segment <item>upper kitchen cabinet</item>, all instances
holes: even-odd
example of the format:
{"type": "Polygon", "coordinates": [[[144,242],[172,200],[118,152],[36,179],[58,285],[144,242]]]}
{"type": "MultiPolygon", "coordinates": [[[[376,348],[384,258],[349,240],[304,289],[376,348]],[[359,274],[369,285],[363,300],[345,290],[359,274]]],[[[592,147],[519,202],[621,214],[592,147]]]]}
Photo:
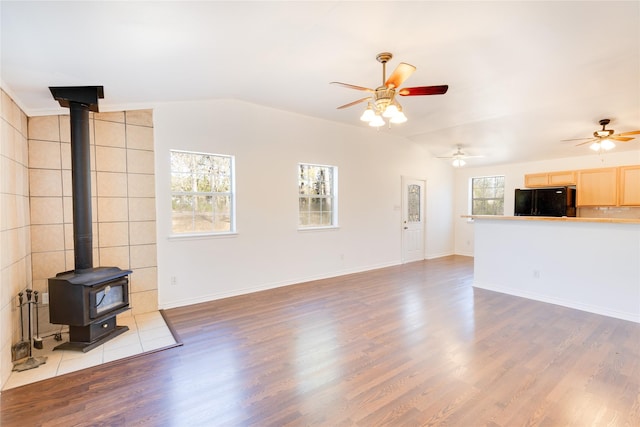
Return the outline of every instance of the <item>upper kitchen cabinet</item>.
{"type": "Polygon", "coordinates": [[[561,172],[549,172],[549,186],[567,186],[576,185],[576,171],[563,171],[561,172]]]}
{"type": "Polygon", "coordinates": [[[538,187],[568,186],[576,185],[576,171],[560,171],[556,172],[553,172],[530,174],[525,175],[525,187],[533,188],[538,187]]]}
{"type": "Polygon", "coordinates": [[[619,180],[618,184],[619,204],[621,206],[640,206],[640,165],[636,165],[634,166],[624,166],[619,168],[619,180]]]}
{"type": "Polygon", "coordinates": [[[597,169],[581,170],[577,171],[577,184],[576,188],[577,198],[577,206],[616,206],[618,202],[617,191],[618,187],[617,182],[618,171],[617,168],[601,168],[597,169]]]}
{"type": "Polygon", "coordinates": [[[548,186],[548,173],[538,173],[534,174],[525,174],[525,186],[530,188],[535,187],[544,187],[548,186]]]}

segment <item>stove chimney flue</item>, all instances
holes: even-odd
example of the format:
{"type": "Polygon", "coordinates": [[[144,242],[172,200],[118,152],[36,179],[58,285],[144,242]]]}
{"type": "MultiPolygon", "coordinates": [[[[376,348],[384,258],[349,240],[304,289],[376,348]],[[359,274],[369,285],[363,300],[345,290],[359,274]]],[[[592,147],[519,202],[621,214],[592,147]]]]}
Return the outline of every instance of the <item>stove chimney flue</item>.
{"type": "Polygon", "coordinates": [[[91,204],[90,146],[89,111],[98,112],[98,99],[104,98],[102,86],[81,86],[79,87],[49,87],[54,98],[62,106],[70,109],[71,152],[72,168],[72,189],[75,272],[80,273],[93,269],[92,209],[91,204]]]}
{"type": "Polygon", "coordinates": [[[52,324],[69,325],[69,341],[59,345],[54,349],[88,351],[127,331],[128,326],[117,326],[116,321],[117,315],[129,309],[129,275],[133,272],[115,267],[93,267],[92,211],[91,202],[90,127],[89,112],[98,112],[98,99],[103,98],[103,86],[84,86],[82,87],[49,87],[53,97],[64,107],[70,110],[73,210],[73,224],[75,269],[57,274],[48,280],[49,298],[49,317],[52,324]]]}

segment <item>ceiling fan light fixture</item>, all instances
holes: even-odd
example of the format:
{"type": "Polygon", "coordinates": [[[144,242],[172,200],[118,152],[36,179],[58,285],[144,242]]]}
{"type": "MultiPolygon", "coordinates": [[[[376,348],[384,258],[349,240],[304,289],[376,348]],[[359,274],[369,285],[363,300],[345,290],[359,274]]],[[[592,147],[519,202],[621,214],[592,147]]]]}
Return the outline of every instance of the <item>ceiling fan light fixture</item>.
{"type": "Polygon", "coordinates": [[[408,120],[404,113],[400,110],[399,110],[397,114],[392,118],[390,119],[390,123],[396,124],[400,124],[405,122],[408,120]]]}
{"type": "Polygon", "coordinates": [[[590,145],[590,149],[596,152],[604,151],[608,151],[614,148],[615,148],[615,143],[612,141],[608,139],[602,139],[604,140],[597,141],[593,143],[590,145]]]}
{"type": "Polygon", "coordinates": [[[615,148],[615,143],[609,139],[603,139],[600,144],[602,148],[603,149],[607,151],[612,149],[615,148]]]}
{"type": "Polygon", "coordinates": [[[399,114],[399,111],[396,105],[392,104],[389,104],[385,109],[382,115],[383,117],[388,118],[392,118],[399,114]]]}
{"type": "Polygon", "coordinates": [[[612,133],[613,135],[613,130],[600,130],[595,132],[594,131],[594,136],[598,138],[604,138],[610,136],[612,133]]]}
{"type": "Polygon", "coordinates": [[[370,104],[365,111],[363,113],[360,118],[361,121],[370,122],[374,119],[375,115],[375,114],[370,104]]]}
{"type": "Polygon", "coordinates": [[[380,127],[385,125],[385,122],[379,114],[375,114],[373,118],[369,123],[369,126],[374,127],[380,127]]]}
{"type": "Polygon", "coordinates": [[[458,167],[462,167],[467,163],[461,158],[454,158],[452,162],[453,167],[460,168],[458,167]]]}

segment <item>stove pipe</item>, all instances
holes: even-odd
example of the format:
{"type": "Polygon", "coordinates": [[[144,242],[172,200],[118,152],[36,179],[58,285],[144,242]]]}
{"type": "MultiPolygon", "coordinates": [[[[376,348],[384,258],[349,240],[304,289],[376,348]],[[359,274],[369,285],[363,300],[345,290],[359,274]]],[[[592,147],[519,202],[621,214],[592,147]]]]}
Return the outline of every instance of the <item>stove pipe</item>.
{"type": "Polygon", "coordinates": [[[98,99],[103,97],[103,86],[85,86],[81,87],[49,87],[54,98],[63,107],[70,108],[70,116],[72,175],[73,229],[74,243],[75,273],[89,272],[93,267],[92,215],[91,198],[90,151],[90,136],[89,111],[98,112],[98,99]]]}

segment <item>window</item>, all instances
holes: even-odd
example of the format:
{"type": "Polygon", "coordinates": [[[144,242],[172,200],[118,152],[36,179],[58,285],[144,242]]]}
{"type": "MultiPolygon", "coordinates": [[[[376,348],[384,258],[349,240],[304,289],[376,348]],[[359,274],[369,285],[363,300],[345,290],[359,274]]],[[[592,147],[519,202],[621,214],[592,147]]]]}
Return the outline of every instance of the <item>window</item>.
{"type": "Polygon", "coordinates": [[[234,156],[219,155],[171,150],[171,185],[172,207],[172,230],[174,234],[224,233],[235,232],[234,156]]]}
{"type": "Polygon", "coordinates": [[[474,215],[504,215],[504,176],[489,176],[487,177],[480,177],[472,178],[471,214],[474,215]]]}
{"type": "Polygon", "coordinates": [[[407,187],[407,221],[415,223],[421,221],[421,202],[420,198],[421,194],[421,186],[414,184],[409,184],[407,187]]]}
{"type": "Polygon", "coordinates": [[[299,228],[316,227],[326,227],[337,226],[337,168],[333,166],[326,166],[300,163],[299,168],[299,228]]]}

